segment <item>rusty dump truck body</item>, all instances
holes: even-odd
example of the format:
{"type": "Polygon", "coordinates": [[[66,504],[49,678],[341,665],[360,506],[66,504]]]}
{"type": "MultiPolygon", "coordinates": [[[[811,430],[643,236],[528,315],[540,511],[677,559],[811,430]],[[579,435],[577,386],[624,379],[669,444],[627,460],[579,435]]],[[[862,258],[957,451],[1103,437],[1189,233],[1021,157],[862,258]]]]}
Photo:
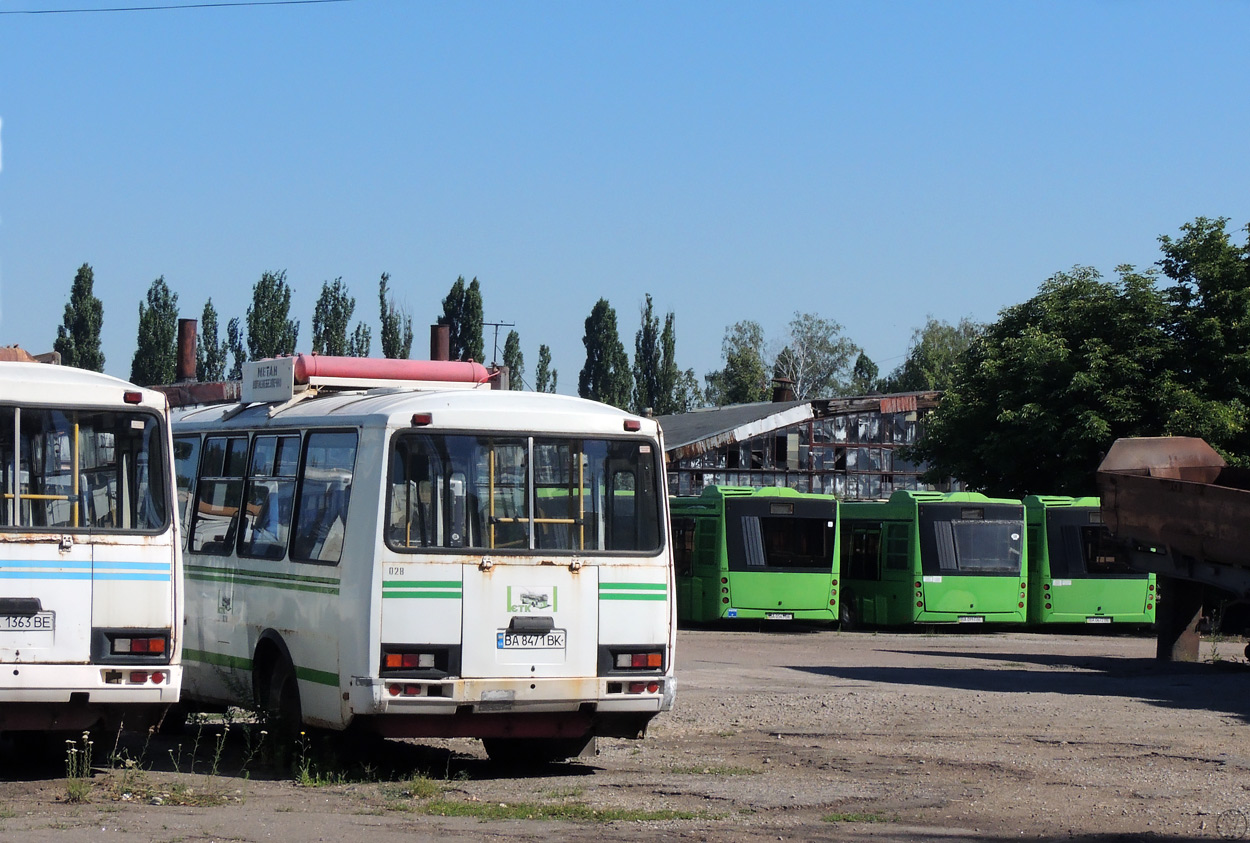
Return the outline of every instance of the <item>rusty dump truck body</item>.
{"type": "Polygon", "coordinates": [[[1216,586],[1245,598],[1250,597],[1250,470],[1231,467],[1203,440],[1189,437],[1118,439],[1098,469],[1098,481],[1104,522],[1115,536],[1142,544],[1167,547],[1169,554],[1138,555],[1134,563],[1160,573],[1216,586]]]}
{"type": "Polygon", "coordinates": [[[1132,566],[1161,575],[1158,621],[1158,656],[1162,659],[1196,660],[1198,647],[1197,625],[1202,612],[1205,585],[1219,589],[1238,601],[1250,601],[1250,471],[1229,466],[1204,440],[1186,437],[1117,439],[1097,472],[1103,522],[1118,539],[1138,547],[1130,556],[1132,566]]]}

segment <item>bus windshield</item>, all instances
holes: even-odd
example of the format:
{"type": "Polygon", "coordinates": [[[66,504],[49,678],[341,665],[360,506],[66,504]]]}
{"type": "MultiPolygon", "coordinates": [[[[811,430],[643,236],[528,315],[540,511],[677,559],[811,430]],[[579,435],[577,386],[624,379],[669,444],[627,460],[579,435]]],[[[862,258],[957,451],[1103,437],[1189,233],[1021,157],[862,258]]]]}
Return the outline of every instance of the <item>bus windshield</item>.
{"type": "Polygon", "coordinates": [[[1052,577],[1065,578],[1105,577],[1146,578],[1149,574],[1134,569],[1129,565],[1128,548],[1116,542],[1107,528],[1103,526],[1098,511],[1076,510],[1051,510],[1047,512],[1047,553],[1052,577]]]}
{"type": "Polygon", "coordinates": [[[925,574],[1018,574],[1022,571],[1023,531],[1022,508],[1005,505],[963,506],[956,503],[920,506],[920,531],[922,547],[922,568],[925,574]]]}
{"type": "Polygon", "coordinates": [[[3,489],[3,504],[0,508],[0,528],[39,530],[91,529],[97,531],[126,532],[158,531],[167,525],[169,514],[164,441],[158,417],[150,412],[2,407],[0,413],[0,485],[3,489]]]}
{"type": "Polygon", "coordinates": [[[390,490],[386,534],[387,545],[398,551],[441,549],[467,550],[601,552],[619,551],[658,552],[661,547],[661,500],[657,494],[658,456],[653,445],[647,441],[534,437],[517,435],[423,434],[406,432],[395,436],[390,455],[390,490]]]}

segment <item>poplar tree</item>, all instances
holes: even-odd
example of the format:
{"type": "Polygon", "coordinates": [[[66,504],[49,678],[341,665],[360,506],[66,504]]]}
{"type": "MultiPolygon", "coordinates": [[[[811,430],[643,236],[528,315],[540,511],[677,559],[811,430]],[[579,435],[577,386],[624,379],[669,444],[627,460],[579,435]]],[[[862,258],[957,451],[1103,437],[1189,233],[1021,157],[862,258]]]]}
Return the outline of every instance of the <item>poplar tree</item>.
{"type": "Polygon", "coordinates": [[[388,358],[408,359],[413,339],[412,318],[396,305],[388,290],[389,274],[383,272],[381,276],[379,287],[380,320],[381,326],[380,339],[383,355],[388,358]]]}
{"type": "Polygon", "coordinates": [[[507,336],[503,353],[503,365],[508,368],[509,376],[509,389],[514,390],[523,390],[524,361],[520,345],[519,333],[512,329],[507,336]]]}
{"type": "Polygon", "coordinates": [[[299,323],[290,318],[291,287],[287,284],[285,271],[265,272],[253,288],[253,301],[247,310],[247,345],[251,360],[259,360],[294,353],[297,343],[299,323]]]}
{"type": "Polygon", "coordinates": [[[583,343],[586,349],[586,362],[579,374],[578,392],[581,397],[602,402],[626,410],[630,405],[633,379],[627,354],[619,338],[616,314],[606,299],[600,298],[585,321],[585,332],[583,343]]]}
{"type": "Polygon", "coordinates": [[[549,346],[540,344],[537,365],[535,373],[535,392],[555,393],[558,379],[558,371],[551,369],[551,355],[549,346]]]}
{"type": "Polygon", "coordinates": [[[99,372],[103,371],[105,359],[101,349],[101,335],[103,315],[102,302],[93,294],[93,270],[89,264],[84,263],[77,272],[71,288],[70,299],[65,308],[62,326],[58,327],[53,349],[60,353],[62,364],[99,372]]]}
{"type": "Polygon", "coordinates": [[[227,360],[230,349],[229,340],[219,340],[219,331],[218,316],[210,296],[204,307],[197,336],[197,380],[204,382],[215,382],[223,380],[226,374],[227,360]]]}
{"type": "Polygon", "coordinates": [[[355,300],[348,292],[340,276],[332,282],[325,281],[314,310],[313,323],[313,353],[335,356],[367,356],[371,340],[371,330],[362,323],[358,322],[352,334],[348,336],[348,326],[355,309],[355,300]]]}
{"type": "Polygon", "coordinates": [[[464,277],[460,276],[442,301],[443,313],[438,322],[449,327],[449,356],[454,360],[471,360],[482,362],[484,355],[484,340],[483,336],[484,320],[480,285],[476,277],[466,287],[464,277]]]}
{"type": "Polygon", "coordinates": [[[177,293],[171,293],[162,275],[154,280],[147,291],[146,302],[140,302],[137,347],[133,358],[130,379],[133,383],[143,386],[148,386],[173,383],[176,376],[177,360],[177,293]]]}

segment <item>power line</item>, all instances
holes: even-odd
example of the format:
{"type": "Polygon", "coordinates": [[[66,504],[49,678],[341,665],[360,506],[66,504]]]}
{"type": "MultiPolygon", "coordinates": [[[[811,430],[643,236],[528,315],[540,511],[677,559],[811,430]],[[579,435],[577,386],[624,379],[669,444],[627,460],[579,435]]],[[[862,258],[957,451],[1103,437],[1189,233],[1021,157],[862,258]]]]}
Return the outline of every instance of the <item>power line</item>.
{"type": "Polygon", "coordinates": [[[111,7],[93,8],[73,8],[30,10],[0,10],[0,15],[35,15],[150,11],[235,7],[302,5],[351,2],[354,0],[216,0],[212,2],[201,2],[182,4],[171,4],[148,6],[111,7]]]}

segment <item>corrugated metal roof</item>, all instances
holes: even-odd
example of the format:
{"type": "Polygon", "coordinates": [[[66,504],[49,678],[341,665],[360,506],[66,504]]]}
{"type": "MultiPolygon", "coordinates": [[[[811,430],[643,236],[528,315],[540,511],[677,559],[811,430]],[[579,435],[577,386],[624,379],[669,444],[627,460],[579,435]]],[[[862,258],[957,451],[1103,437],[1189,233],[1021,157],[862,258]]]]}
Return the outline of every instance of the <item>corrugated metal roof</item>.
{"type": "Polygon", "coordinates": [[[679,459],[702,453],[717,447],[745,440],[811,418],[819,418],[836,414],[869,411],[901,411],[935,407],[941,393],[926,391],[884,395],[859,396],[778,402],[765,402],[696,410],[688,413],[658,417],[665,439],[665,446],[671,459],[679,459]]]}

